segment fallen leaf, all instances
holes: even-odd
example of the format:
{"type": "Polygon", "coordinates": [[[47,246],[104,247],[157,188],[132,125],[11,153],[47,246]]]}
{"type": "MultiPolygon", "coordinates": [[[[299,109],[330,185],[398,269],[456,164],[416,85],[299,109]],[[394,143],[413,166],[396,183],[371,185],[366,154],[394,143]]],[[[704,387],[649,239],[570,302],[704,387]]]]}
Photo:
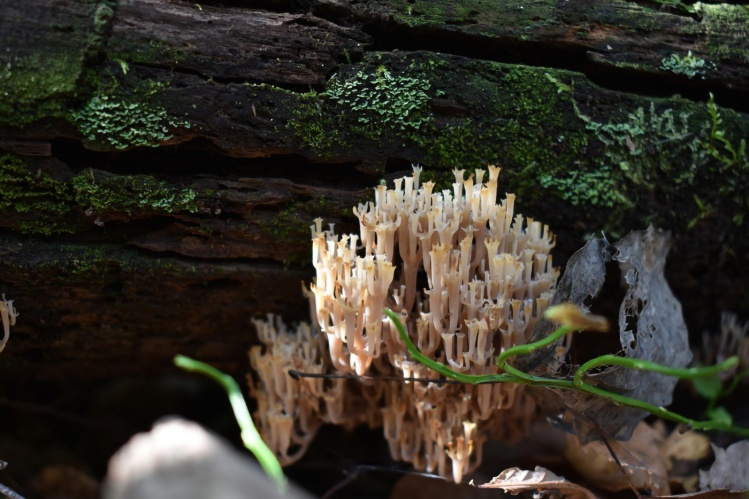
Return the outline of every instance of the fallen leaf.
{"type": "MultiPolygon", "coordinates": [[[[618,325],[621,350],[626,357],[648,360],[674,367],[685,367],[691,360],[687,331],[679,303],[671,291],[663,274],[670,237],[668,233],[650,227],[645,231],[634,231],[616,243],[610,244],[604,239],[593,239],[571,257],[564,274],[560,280],[552,304],[571,302],[586,310],[585,302],[599,293],[603,286],[607,262],[617,262],[627,290],[619,309],[618,325]]],[[[620,440],[628,440],[634,429],[647,413],[641,410],[617,405],[608,400],[581,392],[548,388],[529,387],[536,401],[553,424],[582,438],[585,442],[599,439],[602,432],[620,440]]],[[[678,380],[661,374],[613,366],[585,377],[586,381],[606,390],[650,403],[656,406],[666,406],[671,403],[673,389],[678,380]]],[[[557,373],[565,369],[565,354],[568,348],[563,339],[553,345],[517,359],[517,367],[532,374],[548,377],[560,377],[557,373]]],[[[556,327],[550,321],[542,321],[529,341],[535,341],[548,335],[556,327]]]]}
{"type": "Polygon", "coordinates": [[[749,487],[749,440],[741,440],[724,449],[711,443],[715,456],[715,460],[711,468],[707,471],[700,471],[700,489],[704,490],[727,489],[733,491],[742,491],[746,492],[749,487]]]}
{"type": "Polygon", "coordinates": [[[684,498],[697,499],[746,499],[746,492],[733,492],[723,489],[725,490],[709,490],[702,492],[691,492],[688,494],[678,494],[674,496],[654,496],[650,499],[680,499],[684,498]]]}
{"type": "Polygon", "coordinates": [[[687,492],[697,491],[699,479],[698,473],[700,462],[710,455],[710,441],[705,435],[694,431],[681,432],[677,428],[668,437],[660,448],[660,454],[665,461],[671,486],[683,489],[687,492]]]}
{"type": "MultiPolygon", "coordinates": [[[[604,239],[591,239],[568,260],[565,271],[557,284],[557,289],[550,305],[556,305],[569,302],[579,306],[587,313],[588,309],[584,304],[589,298],[595,296],[603,286],[606,272],[605,263],[610,260],[609,243],[604,239]]],[[[565,366],[565,356],[559,355],[560,347],[570,347],[565,344],[567,338],[563,338],[552,345],[516,359],[516,367],[531,374],[549,377],[555,377],[556,373],[565,366]]],[[[528,342],[537,341],[549,335],[557,328],[556,324],[546,319],[542,319],[537,326],[528,342]]],[[[567,349],[561,352],[566,355],[567,349]]]]}
{"type": "Polygon", "coordinates": [[[524,492],[537,492],[534,497],[564,498],[571,499],[596,499],[596,495],[584,487],[570,482],[565,479],[542,467],[537,466],[534,471],[511,468],[503,471],[489,482],[477,487],[481,488],[494,489],[498,488],[515,495],[524,492]]]}
{"type": "Polygon", "coordinates": [[[746,492],[732,492],[724,489],[722,490],[715,490],[674,495],[666,496],[652,496],[650,499],[695,499],[746,499],[746,492]]]}
{"type": "MultiPolygon", "coordinates": [[[[640,491],[649,491],[654,495],[669,494],[670,490],[668,481],[666,460],[659,454],[659,447],[665,436],[642,421],[635,429],[630,440],[625,442],[609,441],[611,446],[633,485],[640,491]]],[[[564,455],[568,462],[589,481],[596,486],[609,491],[628,490],[630,486],[608,449],[602,442],[598,441],[585,444],[576,436],[568,434],[564,455]]]]}
{"type": "Polygon", "coordinates": [[[679,460],[684,461],[697,461],[708,457],[710,449],[710,439],[705,435],[695,431],[691,431],[681,432],[677,429],[672,432],[666,440],[661,448],[661,454],[665,459],[673,461],[679,460]]]}

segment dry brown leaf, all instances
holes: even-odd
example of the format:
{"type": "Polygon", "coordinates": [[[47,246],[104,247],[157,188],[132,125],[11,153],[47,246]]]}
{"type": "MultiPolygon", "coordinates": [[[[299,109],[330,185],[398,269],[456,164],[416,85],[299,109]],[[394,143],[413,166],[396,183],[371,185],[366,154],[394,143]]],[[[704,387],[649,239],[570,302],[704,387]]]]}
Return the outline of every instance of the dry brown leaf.
{"type": "Polygon", "coordinates": [[[745,492],[733,492],[726,490],[713,490],[709,491],[695,492],[677,495],[661,496],[653,496],[649,499],[704,499],[746,499],[747,495],[745,492]]]}
{"type": "MultiPolygon", "coordinates": [[[[648,490],[654,495],[670,495],[666,462],[659,453],[659,448],[664,439],[662,434],[642,421],[635,429],[630,440],[623,442],[611,440],[610,444],[634,486],[639,490],[648,490]]],[[[593,484],[605,490],[616,491],[630,489],[629,484],[606,446],[600,441],[584,444],[575,435],[568,435],[564,454],[571,465],[593,484]]]]}
{"type": "Polygon", "coordinates": [[[596,495],[582,486],[572,483],[548,470],[537,466],[534,471],[512,468],[505,470],[488,483],[478,486],[482,488],[499,488],[514,495],[528,491],[533,491],[541,493],[538,497],[577,499],[595,499],[596,495]]]}
{"type": "Polygon", "coordinates": [[[676,429],[668,437],[661,447],[661,454],[668,464],[668,468],[671,469],[673,461],[677,460],[688,461],[695,461],[706,458],[709,454],[710,450],[710,442],[708,437],[703,434],[693,431],[680,432],[676,429]]]}
{"type": "MultiPolygon", "coordinates": [[[[681,489],[687,492],[693,492],[699,489],[699,468],[701,461],[710,456],[710,441],[706,435],[693,431],[680,432],[677,428],[669,436],[660,448],[660,453],[666,463],[671,488],[681,489]]],[[[666,428],[659,420],[661,427],[666,428]]]]}
{"type": "Polygon", "coordinates": [[[712,444],[711,443],[715,456],[715,461],[709,471],[700,471],[700,488],[704,490],[727,489],[734,491],[747,491],[749,488],[749,440],[741,440],[724,449],[712,444]]]}
{"type": "MultiPolygon", "coordinates": [[[[664,269],[670,241],[668,233],[652,228],[645,231],[635,231],[612,245],[604,239],[592,239],[569,259],[564,274],[559,281],[552,305],[569,302],[585,308],[584,304],[599,294],[605,282],[607,263],[616,262],[627,290],[619,308],[618,331],[621,348],[625,357],[646,360],[673,367],[685,367],[691,360],[687,330],[679,303],[665,280],[664,269]]],[[[559,428],[577,435],[585,441],[598,440],[601,432],[621,440],[628,439],[636,426],[648,413],[642,410],[618,404],[608,399],[591,394],[545,387],[528,387],[529,391],[548,419],[559,428]]],[[[589,373],[585,379],[600,388],[661,407],[671,404],[673,389],[679,379],[654,372],[610,366],[597,373],[589,373]]],[[[560,339],[557,343],[516,359],[516,367],[530,374],[554,378],[564,369],[565,353],[569,345],[560,339]]],[[[536,341],[548,335],[556,326],[548,321],[541,321],[528,341],[536,341]]]]}

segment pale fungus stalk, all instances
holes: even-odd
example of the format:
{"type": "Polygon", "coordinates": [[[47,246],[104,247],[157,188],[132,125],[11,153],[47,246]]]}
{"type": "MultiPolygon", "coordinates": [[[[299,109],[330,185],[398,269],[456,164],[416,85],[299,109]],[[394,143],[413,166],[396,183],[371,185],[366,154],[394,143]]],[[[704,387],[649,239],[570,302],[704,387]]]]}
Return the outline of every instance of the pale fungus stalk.
{"type": "Polygon", "coordinates": [[[0,341],[0,351],[1,353],[4,349],[10,336],[10,326],[14,326],[18,315],[13,305],[13,300],[6,300],[5,296],[3,293],[0,302],[0,321],[2,322],[3,330],[3,337],[0,341]]]}

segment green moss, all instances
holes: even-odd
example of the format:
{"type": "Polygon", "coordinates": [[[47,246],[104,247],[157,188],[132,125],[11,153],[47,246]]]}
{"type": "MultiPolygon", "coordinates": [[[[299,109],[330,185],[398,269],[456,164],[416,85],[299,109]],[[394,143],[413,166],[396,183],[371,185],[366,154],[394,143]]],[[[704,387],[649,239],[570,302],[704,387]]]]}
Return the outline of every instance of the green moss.
{"type": "Polygon", "coordinates": [[[85,51],[85,57],[88,59],[94,59],[99,57],[103,52],[106,37],[110,29],[112,21],[114,17],[114,8],[117,2],[113,0],[104,0],[97,4],[93,12],[91,29],[87,41],[87,45],[85,51]]]}
{"type": "MultiPolygon", "coordinates": [[[[519,169],[535,164],[549,164],[563,160],[570,160],[579,153],[579,148],[586,144],[586,139],[567,129],[566,122],[572,114],[571,96],[559,90],[558,84],[551,80],[547,69],[518,66],[509,69],[499,83],[494,100],[496,128],[503,139],[503,159],[519,169]]],[[[575,77],[573,73],[563,72],[556,72],[557,76],[573,84],[575,77]]]]}
{"type": "Polygon", "coordinates": [[[18,229],[23,233],[50,235],[64,232],[68,233],[74,231],[74,227],[65,221],[63,215],[69,211],[72,200],[72,196],[65,183],[54,179],[42,172],[33,173],[22,159],[10,154],[2,154],[0,158],[0,213],[12,210],[18,213],[19,225],[18,229]]]}
{"type": "Polygon", "coordinates": [[[100,213],[119,213],[132,214],[136,212],[173,213],[182,211],[194,213],[198,211],[197,193],[191,189],[182,189],[145,175],[120,176],[100,171],[84,170],[69,181],[56,180],[42,172],[32,172],[23,160],[10,154],[3,154],[0,158],[0,213],[12,210],[16,213],[13,218],[18,221],[17,229],[24,233],[44,235],[48,236],[59,233],[72,233],[86,226],[83,213],[90,210],[100,213]]]}
{"type": "Polygon", "coordinates": [[[547,36],[551,33],[561,36],[573,25],[572,34],[583,41],[593,37],[592,32],[605,27],[637,33],[657,31],[674,24],[672,12],[691,15],[694,9],[678,0],[655,0],[650,3],[621,0],[574,2],[559,0],[464,0],[457,2],[441,2],[429,0],[372,0],[367,2],[353,3],[353,9],[363,18],[369,18],[373,13],[385,16],[402,25],[426,29],[422,36],[430,36],[429,29],[455,31],[487,39],[508,36],[520,41],[547,36]],[[667,7],[661,12],[661,5],[667,7]]]}
{"type": "MultiPolygon", "coordinates": [[[[735,120],[740,119],[736,112],[721,110],[714,104],[712,93],[706,107],[710,118],[710,130],[704,146],[708,154],[716,161],[710,165],[709,173],[718,180],[718,194],[724,201],[728,201],[731,205],[732,221],[738,225],[742,226],[749,217],[749,198],[746,194],[747,185],[749,185],[749,157],[747,153],[746,138],[735,139],[727,134],[724,129],[725,125],[723,115],[729,116],[735,126],[735,120]]],[[[695,198],[702,212],[709,212],[698,198],[695,198]]]]}
{"type": "Polygon", "coordinates": [[[187,56],[184,50],[179,49],[172,45],[168,45],[156,40],[151,40],[147,45],[130,49],[129,47],[127,51],[119,50],[110,50],[108,56],[110,60],[120,60],[128,63],[145,64],[170,64],[175,66],[184,61],[187,56]]]}
{"type": "Polygon", "coordinates": [[[668,11],[672,11],[679,14],[691,14],[695,13],[695,9],[694,5],[687,4],[679,0],[651,0],[655,3],[668,9],[668,11]]]}
{"type": "Polygon", "coordinates": [[[79,110],[72,114],[73,120],[88,142],[87,146],[94,149],[125,149],[133,147],[155,147],[162,143],[171,139],[170,127],[190,128],[189,122],[169,116],[165,108],[157,102],[154,96],[163,86],[154,83],[149,91],[139,91],[129,95],[123,93],[117,89],[109,95],[101,92],[94,96],[79,110]]]}
{"type": "Polygon", "coordinates": [[[393,75],[384,66],[380,66],[374,74],[368,74],[360,71],[348,79],[335,78],[329,82],[328,87],[324,95],[333,105],[341,108],[343,112],[351,112],[363,135],[374,138],[386,131],[394,133],[405,133],[418,130],[429,125],[431,117],[428,109],[430,82],[423,78],[401,75],[393,75]]]}
{"type": "MultiPolygon", "coordinates": [[[[742,223],[749,204],[740,187],[748,185],[745,143],[737,138],[722,139],[721,131],[711,134],[711,128],[728,126],[708,115],[708,108],[699,108],[682,99],[652,100],[630,112],[602,118],[589,116],[581,111],[575,97],[575,86],[583,87],[580,95],[589,95],[595,88],[574,73],[488,63],[473,62],[471,76],[461,89],[440,86],[449,98],[459,94],[474,118],[457,118],[436,129],[427,162],[433,166],[479,168],[491,163],[504,166],[503,188],[516,193],[525,203],[548,203],[555,197],[569,205],[596,207],[597,220],[606,220],[606,230],[618,229],[626,218],[639,217],[684,230],[699,210],[691,198],[695,192],[710,205],[711,212],[733,213],[734,222],[742,223]],[[667,206],[656,211],[643,207],[643,202],[652,198],[654,191],[667,206]],[[717,192],[709,192],[704,186],[719,186],[717,192]],[[671,202],[685,210],[669,209],[671,202]]],[[[731,115],[730,130],[745,130],[749,125],[745,117],[725,111],[724,116],[731,115]]],[[[453,182],[448,174],[444,182],[453,182]]]]}
{"type": "Polygon", "coordinates": [[[299,231],[298,222],[298,212],[299,208],[296,206],[292,206],[283,210],[276,215],[265,228],[266,231],[273,235],[274,239],[279,240],[287,239],[292,231],[292,227],[295,231],[299,231]]]}
{"type": "Polygon", "coordinates": [[[563,174],[557,173],[543,173],[538,176],[539,185],[544,188],[557,190],[563,199],[576,206],[583,205],[610,208],[632,207],[632,202],[620,191],[617,180],[617,175],[611,171],[611,167],[604,165],[591,170],[582,170],[570,169],[563,174]]]}
{"type": "Polygon", "coordinates": [[[577,27],[573,29],[573,35],[580,40],[586,41],[591,38],[591,25],[587,22],[581,22],[577,27]]]}
{"type": "MultiPolygon", "coordinates": [[[[504,93],[523,86],[527,90],[522,98],[506,100],[490,115],[495,123],[466,118],[442,129],[431,150],[435,156],[433,164],[474,168],[489,164],[499,164],[507,168],[503,176],[503,189],[517,193],[525,203],[548,203],[556,197],[568,205],[595,208],[598,227],[613,233],[620,232],[625,219],[633,223],[653,222],[679,230],[687,230],[697,220],[720,213],[729,214],[735,224],[743,225],[749,216],[749,200],[744,193],[749,181],[746,141],[737,136],[727,137],[724,129],[745,130],[749,124],[744,116],[717,108],[711,101],[706,108],[696,108],[686,101],[675,99],[650,102],[649,106],[599,121],[581,112],[574,98],[574,78],[562,81],[548,74],[546,80],[557,86],[558,92],[551,92],[534,77],[532,72],[516,80],[509,75],[497,83],[504,93]],[[655,192],[663,205],[656,207],[649,206],[655,192]],[[535,95],[546,96],[545,104],[536,100],[535,95]],[[692,201],[695,195],[701,200],[699,206],[692,201]],[[561,120],[569,120],[567,131],[561,120]],[[521,123],[517,123],[511,116],[517,116],[521,123]],[[730,124],[723,119],[731,115],[730,124]]],[[[452,174],[436,174],[434,178],[448,186],[452,181],[452,174]]],[[[466,87],[466,94],[475,96],[476,85],[466,87]]]]}
{"type": "Polygon", "coordinates": [[[743,5],[715,4],[699,3],[694,7],[702,17],[701,23],[707,36],[707,43],[712,57],[718,60],[734,60],[741,63],[749,62],[749,18],[749,6],[743,5]]]}
{"type": "Polygon", "coordinates": [[[429,151],[427,162],[436,165],[445,167],[474,168],[480,168],[486,165],[500,162],[500,152],[490,144],[496,144],[500,138],[498,130],[485,129],[483,123],[478,123],[469,118],[452,123],[443,128],[429,151]]]}
{"type": "Polygon", "coordinates": [[[23,57],[11,56],[0,59],[0,93],[3,97],[0,101],[0,125],[22,126],[46,117],[64,117],[66,106],[76,95],[76,83],[80,74],[83,60],[81,54],[43,54],[39,53],[23,57]]]}
{"type": "Polygon", "coordinates": [[[537,200],[547,195],[538,187],[537,176],[542,172],[555,171],[579,160],[582,148],[587,145],[588,137],[578,129],[567,125],[575,118],[570,87],[577,77],[572,73],[555,70],[556,77],[551,77],[548,69],[472,62],[470,75],[463,84],[459,81],[445,91],[448,96],[460,95],[463,104],[474,111],[473,118],[455,118],[435,129],[436,139],[424,140],[428,151],[426,163],[443,168],[485,168],[488,163],[504,167],[503,189],[515,192],[526,201],[537,200]]]}
{"type": "Polygon", "coordinates": [[[675,99],[659,103],[651,102],[648,110],[642,107],[626,114],[626,118],[599,122],[580,112],[575,102],[576,113],[592,136],[591,147],[596,149],[588,163],[581,163],[574,169],[540,172],[539,179],[540,185],[558,191],[563,199],[575,205],[588,205],[612,210],[607,229],[616,226],[628,210],[635,211],[648,220],[679,230],[689,229],[698,221],[719,213],[729,214],[735,224],[743,225],[749,213],[749,201],[744,193],[749,181],[749,164],[745,140],[727,136],[723,115],[731,115],[731,130],[749,129],[749,123],[736,113],[718,109],[711,98],[705,108],[690,113],[682,109],[690,107],[688,103],[675,99]],[[642,209],[644,199],[652,196],[655,191],[666,206],[657,216],[642,209]],[[669,209],[668,205],[679,207],[682,211],[669,209]]]}
{"type": "Polygon", "coordinates": [[[330,112],[326,109],[324,114],[325,98],[313,90],[300,96],[294,114],[294,119],[287,122],[287,127],[304,145],[310,147],[315,153],[325,156],[334,148],[340,147],[345,143],[343,135],[335,125],[330,112]]]}
{"type": "Polygon", "coordinates": [[[709,63],[702,59],[693,56],[691,50],[682,58],[677,54],[673,54],[668,58],[664,58],[661,62],[661,69],[692,78],[699,76],[704,80],[709,69],[715,69],[715,65],[709,63]]]}
{"type": "Polygon", "coordinates": [[[512,1],[481,0],[465,0],[458,2],[437,2],[429,0],[391,0],[385,3],[388,12],[396,21],[414,27],[445,26],[458,26],[467,31],[485,31],[494,32],[498,27],[504,31],[508,30],[522,34],[523,30],[530,29],[540,24],[548,25],[556,22],[555,2],[551,0],[530,0],[520,3],[512,1]]]}
{"type": "Polygon", "coordinates": [[[107,30],[114,16],[114,12],[111,6],[105,2],[98,5],[94,11],[93,20],[93,25],[95,33],[101,33],[107,30]]]}
{"type": "Polygon", "coordinates": [[[30,243],[25,241],[14,247],[17,254],[24,254],[24,262],[35,262],[30,268],[27,264],[15,265],[9,262],[4,263],[5,269],[10,276],[17,275],[25,281],[32,283],[37,280],[42,281],[48,286],[52,283],[69,284],[78,282],[93,283],[101,283],[111,279],[121,281],[123,274],[133,275],[140,279],[150,279],[166,273],[173,275],[190,270],[186,264],[167,258],[156,258],[146,257],[140,252],[134,249],[115,244],[65,244],[58,241],[51,245],[46,244],[42,241],[34,240],[30,243]]]}
{"type": "Polygon", "coordinates": [[[25,13],[32,17],[43,17],[46,23],[43,29],[37,29],[33,23],[5,23],[3,36],[3,48],[0,59],[0,124],[20,127],[44,118],[66,118],[68,108],[86,88],[80,85],[86,63],[99,57],[114,14],[112,0],[88,0],[73,4],[64,9],[56,9],[41,5],[30,5],[25,13]]]}
{"type": "Polygon", "coordinates": [[[429,106],[431,99],[441,93],[432,89],[432,83],[420,75],[415,67],[397,74],[383,65],[379,65],[373,72],[368,66],[357,70],[353,67],[346,68],[330,80],[325,91],[320,93],[312,91],[301,96],[294,120],[287,125],[301,140],[317,152],[323,152],[334,147],[345,146],[351,134],[373,140],[387,139],[392,140],[405,136],[412,136],[430,128],[433,119],[429,106]]]}
{"type": "MultiPolygon", "coordinates": [[[[396,154],[399,158],[423,163],[441,188],[453,183],[451,168],[471,170],[491,164],[503,166],[502,190],[515,193],[528,206],[543,210],[553,205],[575,210],[582,223],[612,231],[651,221],[680,230],[701,213],[745,213],[738,186],[748,185],[742,159],[745,153],[739,139],[749,126],[746,116],[720,111],[724,123],[717,128],[731,130],[735,135],[726,138],[732,145],[732,150],[714,134],[711,140],[711,120],[707,108],[682,99],[648,99],[637,97],[613,97],[577,73],[464,59],[421,52],[410,54],[369,53],[361,63],[344,68],[326,90],[296,98],[300,106],[289,128],[320,155],[345,156],[352,142],[388,158],[396,154]],[[414,99],[419,112],[408,125],[392,119],[367,121],[369,113],[397,96],[374,83],[379,71],[393,77],[415,78],[423,83],[427,98],[414,99]],[[707,205],[703,211],[693,202],[695,193],[707,205]],[[725,186],[708,193],[706,186],[725,186]]],[[[277,223],[279,231],[293,215],[291,211],[283,213],[277,223]]],[[[382,157],[369,156],[373,165],[384,164],[382,157]]]]}
{"type": "MultiPolygon", "coordinates": [[[[585,142],[585,137],[565,130],[565,121],[575,117],[570,97],[559,94],[556,84],[545,78],[548,70],[483,62],[469,63],[469,68],[460,68],[449,81],[444,79],[444,60],[421,53],[410,58],[371,53],[363,63],[347,68],[334,78],[322,93],[310,92],[301,97],[293,120],[287,125],[301,141],[320,155],[345,154],[349,143],[365,140],[377,142],[382,150],[391,147],[416,149],[421,152],[417,157],[431,166],[439,168],[480,168],[496,162],[520,169],[534,163],[559,162],[561,156],[568,160],[585,142]],[[443,97],[473,111],[473,119],[456,116],[436,122],[431,108],[436,97],[443,97]]],[[[572,79],[572,73],[559,72],[565,78],[572,79]]]]}
{"type": "Polygon", "coordinates": [[[272,217],[267,223],[261,226],[262,230],[272,237],[273,243],[284,247],[284,252],[287,256],[284,260],[284,266],[288,268],[308,265],[311,260],[311,247],[303,241],[309,241],[311,221],[316,217],[321,216],[319,201],[312,200],[305,203],[296,203],[288,207],[272,217]]]}
{"type": "Polygon", "coordinates": [[[627,115],[626,119],[621,121],[597,122],[579,112],[578,116],[586,123],[586,129],[592,132],[597,141],[603,144],[603,155],[601,164],[617,169],[629,183],[650,190],[664,175],[674,184],[691,183],[697,170],[707,162],[707,156],[701,145],[701,140],[704,130],[694,130],[697,124],[690,126],[690,112],[681,112],[676,115],[673,109],[656,110],[655,103],[651,102],[648,112],[641,107],[627,115]],[[680,160],[678,168],[673,164],[680,160]]]}
{"type": "Polygon", "coordinates": [[[159,275],[165,272],[172,274],[181,270],[185,270],[185,266],[177,264],[174,260],[147,258],[136,251],[113,244],[84,245],[72,244],[61,246],[56,255],[56,259],[46,262],[48,268],[74,279],[79,278],[88,282],[96,278],[105,279],[109,276],[121,276],[123,272],[129,274],[137,273],[140,278],[159,275]]]}
{"type": "Polygon", "coordinates": [[[190,189],[180,189],[164,182],[145,175],[120,176],[101,171],[83,171],[74,178],[70,183],[77,205],[85,208],[89,207],[99,212],[122,212],[130,214],[136,211],[153,211],[165,213],[171,213],[185,211],[193,213],[199,211],[196,199],[197,193],[190,189]]]}
{"type": "Polygon", "coordinates": [[[71,199],[64,183],[56,180],[41,172],[35,174],[31,172],[23,160],[11,154],[2,154],[0,158],[0,194],[0,211],[4,211],[12,208],[21,213],[36,211],[59,214],[65,212],[71,199]]]}

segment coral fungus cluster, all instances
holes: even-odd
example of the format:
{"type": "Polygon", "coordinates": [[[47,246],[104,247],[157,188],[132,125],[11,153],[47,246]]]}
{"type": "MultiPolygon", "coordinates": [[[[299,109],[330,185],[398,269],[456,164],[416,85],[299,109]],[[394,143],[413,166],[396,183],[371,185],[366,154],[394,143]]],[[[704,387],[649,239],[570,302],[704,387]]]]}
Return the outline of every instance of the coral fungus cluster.
{"type": "Polygon", "coordinates": [[[332,225],[326,231],[319,218],[311,228],[316,278],[308,291],[314,326],[300,325],[296,332],[287,331],[281,323],[255,321],[264,346],[253,347],[249,355],[260,380],[250,386],[260,405],[256,416],[264,437],[285,464],[301,456],[320,424],[328,422],[350,426],[366,423],[373,427],[382,426],[393,458],[412,463],[415,468],[453,477],[457,483],[481,461],[481,447],[490,429],[495,437],[507,439],[520,434],[534,412],[534,403],[517,384],[469,385],[407,380],[411,378],[440,379],[440,375],[421,364],[410,360],[394,326],[382,314],[385,306],[399,313],[418,347],[425,354],[464,374],[497,373],[496,359],[500,352],[514,345],[525,343],[551,300],[558,275],[549,253],[555,241],[547,226],[514,213],[514,194],[497,202],[499,167],[489,167],[488,182],[482,169],[466,180],[462,170],[456,170],[452,189],[434,193],[434,183],[420,181],[420,168],[415,167],[412,176],[396,180],[392,189],[382,184],[375,189],[374,200],[353,209],[360,222],[360,234],[336,235],[332,225]],[[356,379],[290,379],[288,369],[314,373],[348,373],[364,377],[356,379]]]}

